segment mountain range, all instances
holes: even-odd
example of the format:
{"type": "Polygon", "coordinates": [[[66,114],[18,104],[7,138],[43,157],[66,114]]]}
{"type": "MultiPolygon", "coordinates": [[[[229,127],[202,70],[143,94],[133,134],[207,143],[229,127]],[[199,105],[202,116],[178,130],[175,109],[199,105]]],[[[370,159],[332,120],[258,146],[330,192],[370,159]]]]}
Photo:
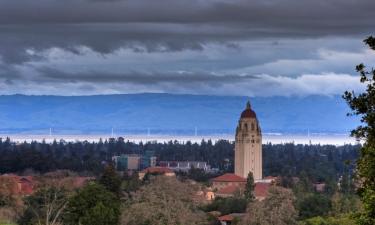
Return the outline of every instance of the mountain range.
{"type": "Polygon", "coordinates": [[[0,96],[0,133],[30,133],[34,134],[45,133],[51,128],[53,132],[71,134],[109,133],[113,129],[117,132],[139,134],[150,132],[161,134],[177,134],[190,135],[196,132],[203,134],[230,134],[234,132],[238,119],[248,100],[250,100],[253,110],[257,113],[263,132],[274,133],[296,133],[303,134],[308,132],[317,133],[347,133],[359,124],[358,118],[353,118],[346,115],[351,110],[340,96],[275,97],[216,96],[196,95],[153,94],[142,94],[99,95],[91,96],[44,96],[6,95],[0,96]]]}

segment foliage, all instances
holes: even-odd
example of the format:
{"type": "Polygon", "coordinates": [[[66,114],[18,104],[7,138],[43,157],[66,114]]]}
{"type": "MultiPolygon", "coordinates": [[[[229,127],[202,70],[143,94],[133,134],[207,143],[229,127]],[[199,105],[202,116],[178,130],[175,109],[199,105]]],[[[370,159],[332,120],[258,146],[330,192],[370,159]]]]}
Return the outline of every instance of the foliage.
{"type": "Polygon", "coordinates": [[[15,190],[17,190],[18,189],[17,184],[14,180],[9,177],[3,176],[1,176],[0,179],[0,207],[9,206],[20,206],[20,200],[15,192],[15,190]]]}
{"type": "Polygon", "coordinates": [[[15,224],[16,219],[17,217],[17,213],[15,209],[11,207],[0,207],[0,225],[11,225],[15,224]]]}
{"type": "Polygon", "coordinates": [[[294,196],[290,190],[275,186],[270,188],[269,193],[265,200],[261,201],[255,201],[249,204],[246,215],[245,215],[240,224],[245,225],[275,225],[273,224],[282,225],[290,225],[297,224],[296,217],[297,219],[297,212],[293,206],[294,196]]]}
{"type": "MultiPolygon", "coordinates": [[[[0,173],[22,172],[30,168],[37,172],[43,173],[60,169],[68,169],[75,172],[82,173],[86,171],[96,174],[100,174],[103,170],[103,161],[110,162],[113,155],[128,154],[136,153],[141,154],[148,150],[152,149],[159,160],[185,161],[189,160],[194,161],[207,161],[212,167],[227,171],[233,171],[234,147],[234,143],[229,141],[223,140],[213,143],[209,140],[203,141],[199,144],[190,142],[182,143],[172,141],[164,143],[157,143],[151,142],[138,144],[130,142],[124,142],[123,138],[114,139],[112,139],[96,142],[98,143],[82,142],[66,142],[62,141],[50,143],[36,142],[16,144],[8,139],[0,139],[0,173]]],[[[336,180],[338,176],[342,175],[345,166],[343,161],[348,160],[355,161],[357,158],[357,150],[361,147],[357,145],[336,146],[332,145],[305,145],[289,143],[290,144],[269,144],[263,145],[263,157],[264,161],[263,165],[264,175],[280,176],[289,177],[298,176],[302,171],[312,178],[312,182],[319,181],[336,180]]],[[[353,165],[350,165],[348,169],[353,171],[353,165]]]]}
{"type": "MultiPolygon", "coordinates": [[[[368,71],[363,64],[355,66],[360,75],[360,82],[366,85],[366,89],[364,93],[357,94],[353,92],[346,91],[343,97],[348,103],[353,112],[349,115],[361,116],[362,125],[352,131],[352,135],[358,139],[362,139],[366,142],[360,152],[360,156],[357,162],[358,172],[358,176],[360,177],[361,187],[359,191],[363,204],[364,209],[358,218],[358,223],[365,225],[375,224],[375,69],[368,71]]],[[[371,36],[363,41],[373,50],[375,50],[375,38],[371,36]]]]}
{"type": "Polygon", "coordinates": [[[212,202],[207,205],[203,207],[202,207],[204,211],[209,212],[214,211],[218,211],[223,215],[229,214],[232,213],[242,213],[246,211],[247,202],[244,198],[232,197],[225,198],[217,197],[212,202]]]}
{"type": "Polygon", "coordinates": [[[316,193],[312,193],[310,194],[306,194],[305,198],[299,199],[298,200],[297,207],[299,211],[299,216],[302,220],[303,219],[309,218],[317,216],[323,216],[327,215],[331,208],[331,203],[330,199],[326,196],[322,194],[316,193]]]}
{"type": "Polygon", "coordinates": [[[107,165],[102,175],[99,180],[99,183],[105,187],[106,189],[115,194],[118,196],[120,195],[121,183],[122,182],[120,177],[117,173],[113,165],[112,164],[108,164],[110,165],[107,165]]]}
{"type": "Polygon", "coordinates": [[[106,189],[106,188],[99,184],[94,183],[90,183],[77,192],[75,195],[70,198],[64,214],[64,224],[69,225],[78,225],[76,224],[85,225],[114,225],[118,224],[120,213],[120,203],[116,195],[106,189]]]}
{"type": "Polygon", "coordinates": [[[179,171],[175,174],[182,179],[190,179],[195,181],[205,183],[207,186],[209,183],[210,179],[215,177],[219,175],[218,174],[210,173],[205,172],[203,169],[191,167],[188,172],[179,171]]]}
{"type": "Polygon", "coordinates": [[[150,183],[141,187],[137,192],[132,195],[122,213],[121,225],[164,225],[205,224],[206,218],[203,212],[198,210],[197,206],[193,198],[196,194],[197,188],[189,183],[179,181],[174,177],[157,176],[150,178],[150,183]]]}
{"type": "Polygon", "coordinates": [[[11,222],[5,221],[0,221],[0,225],[18,225],[16,224],[11,222]]]}
{"type": "Polygon", "coordinates": [[[244,191],[245,198],[247,201],[251,201],[255,199],[254,195],[253,191],[254,192],[255,185],[254,182],[254,178],[252,172],[249,172],[248,176],[247,177],[245,192],[244,191]]]}
{"type": "Polygon", "coordinates": [[[139,178],[138,173],[133,172],[131,175],[132,176],[129,176],[127,171],[125,171],[122,180],[121,186],[121,190],[126,193],[129,194],[133,192],[137,191],[142,184],[142,182],[139,178]]]}
{"type": "Polygon", "coordinates": [[[332,204],[330,215],[335,216],[339,216],[343,214],[347,214],[360,211],[362,206],[360,200],[358,196],[353,194],[353,195],[342,194],[342,193],[337,192],[332,196],[331,201],[331,206],[332,204]]]}
{"type": "Polygon", "coordinates": [[[352,225],[356,223],[350,215],[342,215],[339,217],[330,217],[326,218],[318,216],[319,217],[313,217],[300,222],[299,224],[302,225],[352,225]]]}
{"type": "Polygon", "coordinates": [[[17,223],[20,225],[32,225],[37,224],[42,225],[56,225],[60,224],[62,216],[63,211],[65,208],[67,203],[67,199],[66,194],[64,190],[52,187],[53,188],[46,188],[40,189],[35,193],[25,199],[26,208],[22,216],[17,223]]]}

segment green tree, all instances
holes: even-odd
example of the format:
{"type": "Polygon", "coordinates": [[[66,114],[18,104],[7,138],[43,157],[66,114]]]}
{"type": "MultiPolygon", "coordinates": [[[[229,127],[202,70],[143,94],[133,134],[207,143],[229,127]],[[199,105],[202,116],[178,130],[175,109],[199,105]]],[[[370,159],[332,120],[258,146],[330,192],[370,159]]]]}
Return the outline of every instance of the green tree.
{"type": "Polygon", "coordinates": [[[250,171],[247,177],[247,180],[244,194],[247,201],[249,201],[249,202],[255,199],[254,194],[254,190],[255,186],[254,182],[253,173],[250,171]]]}
{"type": "Polygon", "coordinates": [[[298,200],[297,207],[299,212],[299,216],[302,220],[303,219],[309,218],[317,216],[323,216],[327,215],[331,208],[331,200],[326,196],[322,194],[318,194],[314,193],[315,194],[306,194],[306,196],[301,199],[298,200]]]}
{"type": "Polygon", "coordinates": [[[207,205],[203,207],[204,211],[209,212],[215,211],[219,211],[222,215],[224,215],[232,213],[243,213],[246,211],[246,207],[248,203],[244,198],[230,197],[223,198],[221,197],[216,197],[212,202],[207,205]]]}
{"type": "Polygon", "coordinates": [[[120,177],[117,173],[113,165],[112,164],[108,164],[110,165],[106,166],[102,175],[99,180],[99,183],[103,185],[106,189],[117,195],[121,194],[120,193],[121,187],[121,179],[120,177]]]}
{"type": "Polygon", "coordinates": [[[300,222],[299,224],[302,225],[352,225],[356,222],[348,215],[342,215],[344,216],[336,217],[332,217],[324,218],[319,216],[317,217],[313,217],[300,222]]]}
{"type": "Polygon", "coordinates": [[[294,196],[291,190],[275,186],[270,188],[269,193],[265,200],[261,201],[255,201],[249,204],[247,213],[242,220],[240,224],[243,225],[290,225],[297,224],[296,218],[297,216],[297,212],[294,207],[293,203],[294,201],[294,196]]]}
{"type": "Polygon", "coordinates": [[[133,192],[137,191],[142,184],[142,182],[139,178],[138,173],[134,172],[129,176],[127,171],[124,172],[123,180],[121,186],[121,188],[124,193],[129,194],[133,192]]]}
{"type": "MultiPolygon", "coordinates": [[[[352,111],[349,115],[354,115],[361,116],[362,125],[361,125],[352,131],[352,136],[365,141],[364,145],[360,152],[360,156],[357,162],[357,172],[360,179],[361,187],[359,191],[360,196],[363,203],[364,210],[358,217],[358,224],[366,225],[375,224],[375,69],[367,70],[363,64],[358,64],[356,68],[360,75],[360,82],[366,85],[366,89],[364,93],[357,94],[352,91],[346,91],[342,97],[346,100],[352,111]]],[[[375,50],[375,38],[371,36],[363,41],[373,50],[375,50]]]]}
{"type": "Polygon", "coordinates": [[[118,224],[120,213],[120,203],[118,199],[115,194],[109,191],[101,185],[94,183],[90,183],[77,192],[78,193],[70,198],[64,214],[64,224],[69,225],[100,225],[114,225],[118,224]]]}
{"type": "Polygon", "coordinates": [[[330,215],[335,216],[339,216],[343,214],[348,214],[350,213],[359,211],[361,208],[361,203],[359,197],[359,196],[353,194],[351,195],[346,195],[339,192],[336,192],[331,198],[331,210],[330,215]]]}
{"type": "Polygon", "coordinates": [[[206,217],[204,213],[198,209],[197,205],[193,198],[198,190],[196,186],[188,183],[178,181],[175,177],[156,176],[154,177],[150,177],[149,183],[143,186],[135,193],[134,192],[126,204],[128,206],[122,211],[121,225],[183,225],[187,224],[192,225],[201,225],[206,224],[206,217]]]}
{"type": "Polygon", "coordinates": [[[67,199],[66,192],[62,189],[51,187],[49,188],[43,188],[39,190],[35,193],[25,199],[26,208],[23,214],[19,220],[17,224],[24,225],[32,225],[36,224],[41,225],[57,225],[61,223],[62,215],[65,208],[67,204],[67,199]]]}

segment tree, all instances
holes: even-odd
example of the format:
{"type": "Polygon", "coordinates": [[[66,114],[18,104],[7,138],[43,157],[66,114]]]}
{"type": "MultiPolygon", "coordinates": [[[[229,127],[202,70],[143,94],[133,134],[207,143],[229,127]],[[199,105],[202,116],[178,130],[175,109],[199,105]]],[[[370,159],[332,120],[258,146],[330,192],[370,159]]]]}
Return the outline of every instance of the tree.
{"type": "Polygon", "coordinates": [[[124,193],[129,194],[133,192],[134,192],[139,189],[139,188],[142,184],[142,182],[139,178],[138,173],[134,172],[129,176],[127,171],[124,172],[123,181],[121,185],[121,188],[124,193]]]}
{"type": "Polygon", "coordinates": [[[246,200],[250,202],[251,201],[255,199],[254,195],[253,191],[254,192],[255,185],[254,182],[253,173],[250,171],[247,177],[247,179],[245,191],[244,193],[246,200]]]}
{"type": "Polygon", "coordinates": [[[18,224],[23,225],[35,225],[33,224],[42,225],[56,225],[61,224],[63,212],[67,204],[67,199],[66,192],[62,189],[52,187],[48,188],[43,188],[39,190],[35,193],[25,199],[26,209],[23,215],[19,220],[18,224]]]}
{"type": "Polygon", "coordinates": [[[291,225],[296,224],[297,211],[295,209],[293,205],[294,198],[293,194],[290,190],[283,188],[274,186],[270,188],[269,193],[265,200],[261,201],[255,201],[249,204],[247,212],[240,224],[243,225],[291,225]]]}
{"type": "Polygon", "coordinates": [[[120,193],[121,185],[121,179],[119,175],[117,173],[113,165],[111,164],[109,164],[105,169],[102,175],[99,180],[99,183],[103,185],[106,189],[117,195],[121,194],[120,193]]]}
{"type": "Polygon", "coordinates": [[[224,198],[220,197],[216,197],[212,202],[207,205],[204,206],[203,209],[206,212],[218,211],[223,215],[234,213],[243,213],[246,211],[246,207],[248,203],[244,198],[232,197],[228,197],[224,198]]]}
{"type": "Polygon", "coordinates": [[[15,182],[15,180],[10,177],[4,176],[0,176],[0,207],[5,206],[19,206],[20,204],[20,200],[16,193],[18,188],[17,186],[17,182],[15,182]]]}
{"type": "Polygon", "coordinates": [[[300,225],[353,225],[355,222],[351,217],[346,215],[347,216],[337,217],[332,217],[324,218],[319,216],[317,217],[310,218],[300,222],[300,225]]]}
{"type": "MultiPolygon", "coordinates": [[[[356,68],[360,75],[360,82],[366,85],[366,89],[364,93],[357,94],[352,91],[346,91],[342,97],[346,100],[352,111],[349,115],[354,115],[361,116],[361,120],[362,124],[352,131],[352,136],[353,136],[360,140],[364,140],[365,142],[360,152],[360,156],[357,162],[357,174],[360,179],[361,186],[359,190],[359,194],[363,203],[364,209],[362,213],[358,217],[357,223],[365,225],[375,224],[375,70],[371,69],[369,72],[362,63],[356,66],[356,68]]],[[[371,36],[363,41],[373,50],[375,50],[375,38],[371,36]]]]}
{"type": "Polygon", "coordinates": [[[359,198],[358,196],[353,194],[351,195],[346,195],[339,192],[336,192],[331,198],[331,206],[332,204],[330,215],[333,216],[339,216],[343,214],[350,214],[350,213],[359,211],[361,207],[361,203],[359,198]]]}
{"type": "Polygon", "coordinates": [[[64,224],[69,225],[110,225],[114,225],[118,224],[120,213],[120,203],[118,199],[115,194],[109,191],[101,185],[96,183],[90,183],[77,192],[77,194],[71,197],[66,208],[64,216],[64,224]]]}
{"type": "Polygon", "coordinates": [[[184,225],[182,224],[197,225],[206,224],[206,220],[205,215],[202,211],[198,210],[197,206],[193,198],[196,194],[197,188],[191,184],[178,181],[175,177],[156,176],[150,178],[150,183],[143,186],[135,193],[131,197],[128,201],[125,208],[122,213],[121,225],[184,225]]]}
{"type": "Polygon", "coordinates": [[[297,205],[298,205],[299,216],[302,220],[303,219],[309,218],[317,216],[323,216],[327,215],[331,208],[331,202],[329,198],[322,194],[313,193],[306,193],[306,196],[302,197],[299,200],[297,205]]]}

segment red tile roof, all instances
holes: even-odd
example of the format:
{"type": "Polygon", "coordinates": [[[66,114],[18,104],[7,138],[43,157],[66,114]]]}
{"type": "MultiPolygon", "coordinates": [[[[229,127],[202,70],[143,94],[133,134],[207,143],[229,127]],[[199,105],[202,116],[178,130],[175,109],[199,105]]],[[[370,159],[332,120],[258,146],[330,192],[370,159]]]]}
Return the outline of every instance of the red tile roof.
{"type": "Polygon", "coordinates": [[[141,171],[143,173],[158,173],[162,174],[167,173],[174,173],[173,170],[170,169],[165,167],[150,167],[148,168],[147,168],[141,171]]]}
{"type": "Polygon", "coordinates": [[[226,215],[218,217],[218,220],[221,221],[231,221],[235,218],[231,215],[226,215]]]}
{"type": "Polygon", "coordinates": [[[12,191],[18,193],[16,194],[24,195],[28,195],[32,194],[34,190],[33,177],[29,176],[19,176],[12,174],[6,174],[1,176],[4,178],[7,178],[11,180],[16,184],[17,184],[12,191]]]}
{"type": "Polygon", "coordinates": [[[240,187],[232,185],[231,185],[224,187],[218,190],[217,193],[217,194],[221,195],[219,194],[226,195],[231,195],[238,191],[241,191],[242,189],[240,187]]]}
{"type": "Polygon", "coordinates": [[[212,179],[213,182],[246,182],[246,179],[244,178],[231,173],[227,173],[223,175],[212,179]]]}
{"type": "Polygon", "coordinates": [[[268,191],[271,185],[270,183],[255,183],[254,193],[255,197],[266,197],[268,193],[268,191]]]}

